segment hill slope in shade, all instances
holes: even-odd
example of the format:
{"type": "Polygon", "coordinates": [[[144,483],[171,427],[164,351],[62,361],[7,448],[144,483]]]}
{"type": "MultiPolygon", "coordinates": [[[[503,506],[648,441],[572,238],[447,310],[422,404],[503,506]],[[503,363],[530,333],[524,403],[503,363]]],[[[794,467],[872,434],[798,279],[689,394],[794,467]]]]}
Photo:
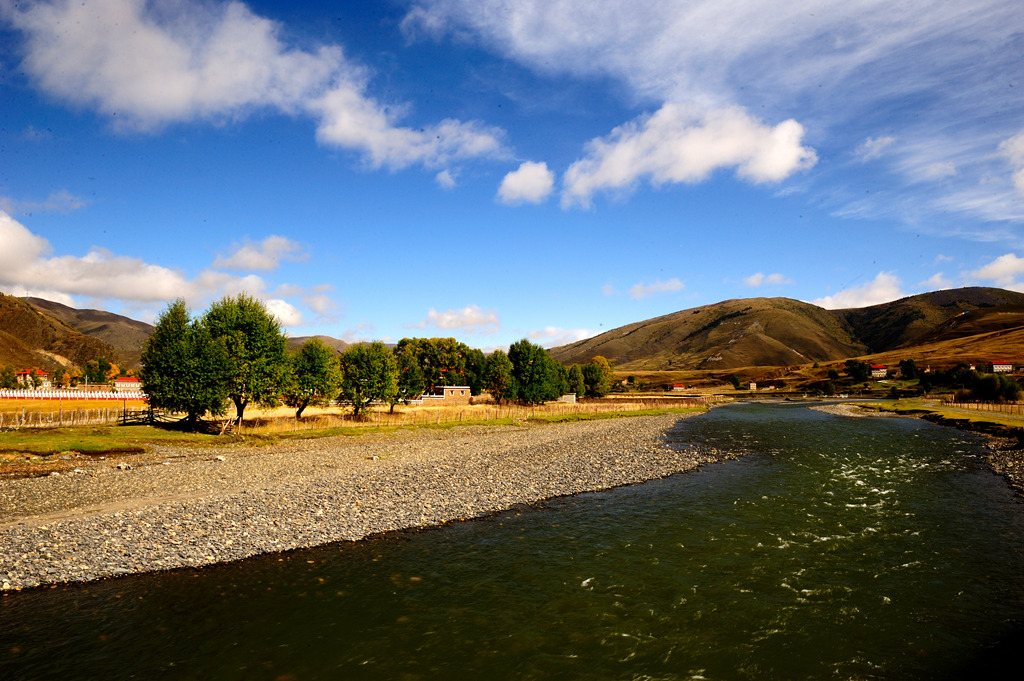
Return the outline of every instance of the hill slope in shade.
{"type": "Polygon", "coordinates": [[[121,361],[120,355],[114,347],[100,339],[80,333],[64,322],[34,307],[22,299],[0,293],[0,351],[0,364],[10,364],[18,370],[37,368],[52,372],[67,366],[82,366],[89,360],[104,357],[115,363],[121,361]]]}
{"type": "Polygon", "coordinates": [[[627,370],[728,369],[745,366],[779,366],[830,361],[864,354],[868,349],[856,339],[848,325],[834,313],[810,304],[786,298],[754,298],[732,300],[682,311],[615,329],[598,336],[552,350],[551,355],[566,364],[588,362],[595,354],[607,357],[618,369],[627,370]]]}
{"type": "Polygon", "coordinates": [[[920,294],[887,303],[862,308],[835,310],[836,314],[851,327],[855,335],[873,353],[884,352],[917,343],[963,313],[1005,306],[1024,306],[1024,294],[995,288],[969,287],[920,294]]]}
{"type": "Polygon", "coordinates": [[[35,308],[60,320],[80,333],[96,338],[112,346],[120,359],[119,366],[138,369],[142,348],[154,329],[152,325],[131,319],[121,315],[93,309],[77,309],[59,303],[38,298],[29,297],[24,299],[35,308]]]}

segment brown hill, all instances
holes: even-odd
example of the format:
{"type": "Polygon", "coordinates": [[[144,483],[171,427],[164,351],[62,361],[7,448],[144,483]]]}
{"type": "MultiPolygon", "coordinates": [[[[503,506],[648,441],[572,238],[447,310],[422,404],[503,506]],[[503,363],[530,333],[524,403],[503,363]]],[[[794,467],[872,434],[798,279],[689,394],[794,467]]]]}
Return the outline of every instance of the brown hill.
{"type": "Polygon", "coordinates": [[[146,341],[153,332],[154,326],[121,315],[93,309],[77,309],[59,303],[38,298],[29,297],[24,299],[34,307],[62,321],[77,331],[105,342],[115,349],[120,359],[119,366],[126,368],[138,368],[141,351],[146,341]]]}
{"type": "Polygon", "coordinates": [[[1024,306],[1024,294],[995,288],[970,287],[925,293],[878,305],[855,309],[835,310],[836,314],[851,327],[858,339],[866,345],[871,353],[884,352],[920,342],[948,322],[959,317],[964,313],[1006,306],[1024,306]]]}
{"type": "Polygon", "coordinates": [[[36,368],[52,372],[60,368],[74,365],[82,366],[89,360],[105,357],[115,363],[122,362],[121,357],[115,348],[102,340],[80,333],[64,322],[34,307],[22,299],[0,293],[0,364],[10,364],[18,370],[36,368]]]}
{"type": "Polygon", "coordinates": [[[348,348],[350,344],[342,340],[327,336],[322,335],[312,336],[290,337],[287,340],[287,350],[293,353],[298,351],[306,341],[313,337],[318,338],[328,346],[335,349],[338,353],[342,352],[348,348]]]}
{"type": "Polygon", "coordinates": [[[833,313],[808,303],[785,298],[755,298],[732,300],[682,311],[615,329],[593,338],[550,350],[552,356],[566,364],[585,363],[598,354],[607,357],[617,368],[625,370],[729,369],[746,366],[782,366],[835,360],[864,354],[867,349],[852,333],[850,327],[833,313]]]}

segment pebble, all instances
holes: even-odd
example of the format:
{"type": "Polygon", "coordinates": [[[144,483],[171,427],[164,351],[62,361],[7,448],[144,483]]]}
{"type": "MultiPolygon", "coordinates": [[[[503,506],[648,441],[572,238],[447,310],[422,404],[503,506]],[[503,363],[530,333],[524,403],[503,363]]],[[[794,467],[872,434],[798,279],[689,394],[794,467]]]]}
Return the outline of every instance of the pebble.
{"type": "Polygon", "coordinates": [[[5,590],[233,561],[255,555],[357,539],[392,530],[427,527],[485,515],[521,504],[645,481],[692,469],[730,455],[691,447],[676,452],[665,445],[662,436],[681,416],[672,414],[542,425],[461,427],[447,430],[416,429],[392,433],[285,442],[273,448],[239,446],[211,460],[207,450],[160,446],[149,459],[125,465],[130,475],[110,475],[111,463],[95,462],[88,475],[0,480],[0,572],[5,590]]]}

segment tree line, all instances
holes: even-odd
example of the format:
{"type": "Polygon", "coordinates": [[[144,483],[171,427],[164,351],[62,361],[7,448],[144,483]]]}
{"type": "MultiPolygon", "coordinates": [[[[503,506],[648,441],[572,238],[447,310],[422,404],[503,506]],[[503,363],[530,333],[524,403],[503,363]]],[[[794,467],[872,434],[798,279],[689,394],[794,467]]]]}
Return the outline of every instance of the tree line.
{"type": "Polygon", "coordinates": [[[204,314],[194,318],[183,300],[174,301],[162,312],[141,356],[141,378],[152,407],[185,414],[187,421],[196,422],[206,414],[223,415],[231,403],[239,420],[250,403],[273,407],[281,403],[296,409],[296,418],[309,406],[326,406],[337,400],[348,404],[357,417],[373,403],[387,404],[391,409],[447,385],[466,385],[474,397],[487,391],[497,402],[541,403],[571,392],[580,396],[603,397],[611,390],[612,366],[600,356],[583,366],[565,367],[541,347],[523,339],[511,345],[507,353],[499,349],[487,355],[452,338],[403,338],[393,349],[379,341],[356,344],[339,353],[317,338],[308,339],[296,353],[287,353],[287,342],[279,323],[260,301],[243,294],[214,302],[204,314]]]}

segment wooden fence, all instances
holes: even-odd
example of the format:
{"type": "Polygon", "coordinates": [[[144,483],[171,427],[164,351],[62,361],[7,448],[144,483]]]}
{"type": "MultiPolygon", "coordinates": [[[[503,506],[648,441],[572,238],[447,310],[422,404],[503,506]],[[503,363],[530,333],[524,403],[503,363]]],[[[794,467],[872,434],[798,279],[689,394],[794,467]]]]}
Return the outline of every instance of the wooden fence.
{"type": "Polygon", "coordinates": [[[1000,403],[972,402],[966,402],[950,400],[945,400],[941,403],[947,407],[967,410],[1024,416],[1024,403],[1020,402],[1000,403]]]}

